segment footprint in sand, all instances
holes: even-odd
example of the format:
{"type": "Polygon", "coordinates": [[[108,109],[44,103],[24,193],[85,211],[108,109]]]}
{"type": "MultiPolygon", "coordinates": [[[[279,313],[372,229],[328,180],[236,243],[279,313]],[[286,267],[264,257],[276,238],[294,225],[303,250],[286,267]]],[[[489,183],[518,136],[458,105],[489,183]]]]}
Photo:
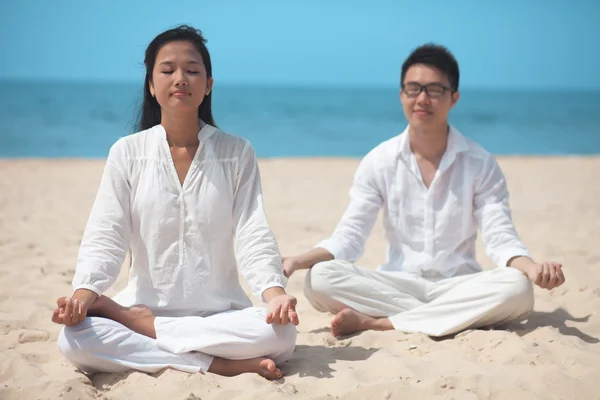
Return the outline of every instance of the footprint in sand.
{"type": "Polygon", "coordinates": [[[348,347],[352,344],[352,340],[351,339],[347,339],[345,340],[341,340],[337,341],[337,346],[335,347],[348,347]]]}
{"type": "Polygon", "coordinates": [[[327,347],[332,347],[336,346],[337,342],[335,338],[331,337],[325,337],[321,339],[321,343],[327,347]]]}
{"type": "Polygon", "coordinates": [[[330,336],[321,338],[320,342],[327,347],[336,348],[344,347],[348,347],[352,344],[352,340],[351,339],[339,340],[333,337],[330,336]]]}
{"type": "Polygon", "coordinates": [[[6,335],[15,330],[22,329],[23,327],[20,323],[13,321],[2,321],[4,322],[0,322],[0,332],[4,335],[6,335]]]}
{"type": "Polygon", "coordinates": [[[29,363],[38,364],[44,364],[48,362],[49,361],[49,357],[48,355],[29,353],[25,354],[22,354],[23,359],[27,360],[29,363]]]}
{"type": "Polygon", "coordinates": [[[72,276],[74,274],[75,270],[73,269],[69,269],[66,271],[59,271],[60,275],[65,276],[72,276]]]}
{"type": "Polygon", "coordinates": [[[18,340],[21,344],[33,342],[42,342],[47,341],[49,337],[49,333],[45,331],[33,330],[28,330],[20,333],[19,334],[18,340]]]}
{"type": "Polygon", "coordinates": [[[298,393],[298,390],[295,385],[287,383],[280,387],[278,391],[287,395],[294,395],[298,393]]]}

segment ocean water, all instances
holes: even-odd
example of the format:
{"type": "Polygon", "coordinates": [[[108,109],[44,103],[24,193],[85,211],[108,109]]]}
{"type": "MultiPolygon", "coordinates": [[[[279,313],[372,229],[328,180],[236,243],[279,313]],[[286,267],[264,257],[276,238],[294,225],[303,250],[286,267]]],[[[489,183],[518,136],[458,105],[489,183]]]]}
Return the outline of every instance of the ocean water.
{"type": "MultiPolygon", "coordinates": [[[[377,144],[401,132],[407,124],[399,103],[397,88],[300,88],[216,85],[213,91],[213,111],[217,125],[224,130],[246,137],[252,142],[260,157],[336,156],[361,157],[377,144]]],[[[110,146],[120,137],[134,132],[137,109],[140,101],[141,84],[62,83],[52,82],[0,82],[0,157],[105,157],[110,146]]],[[[464,90],[456,107],[451,111],[450,122],[466,136],[475,140],[491,152],[500,155],[577,155],[600,154],[600,92],[548,92],[464,90]]]]}

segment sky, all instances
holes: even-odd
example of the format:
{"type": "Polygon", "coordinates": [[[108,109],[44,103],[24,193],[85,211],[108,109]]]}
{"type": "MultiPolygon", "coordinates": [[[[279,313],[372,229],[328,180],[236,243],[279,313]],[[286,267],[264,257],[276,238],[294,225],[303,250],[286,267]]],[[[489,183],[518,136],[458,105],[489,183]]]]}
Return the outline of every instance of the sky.
{"type": "Polygon", "coordinates": [[[0,3],[0,80],[26,79],[53,80],[141,82],[143,78],[143,59],[145,47],[160,32],[184,22],[204,31],[212,58],[215,84],[373,86],[398,86],[400,66],[411,50],[422,43],[433,42],[448,46],[460,63],[462,88],[537,89],[600,89],[600,0],[513,0],[495,1],[467,0],[393,1],[313,0],[291,1],[176,0],[172,1],[138,0],[75,1],[71,0],[7,0],[0,3]]]}

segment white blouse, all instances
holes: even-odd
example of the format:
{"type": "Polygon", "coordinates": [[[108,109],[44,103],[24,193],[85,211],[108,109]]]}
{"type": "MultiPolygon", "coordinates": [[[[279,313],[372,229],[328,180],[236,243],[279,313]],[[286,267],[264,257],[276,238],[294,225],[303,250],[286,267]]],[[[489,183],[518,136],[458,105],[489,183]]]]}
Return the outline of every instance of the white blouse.
{"type": "Polygon", "coordinates": [[[170,316],[203,315],[251,306],[251,302],[238,281],[238,267],[254,294],[260,296],[267,289],[274,286],[285,287],[287,281],[282,271],[281,257],[275,237],[268,225],[263,206],[261,182],[255,151],[247,139],[225,133],[210,125],[204,124],[198,135],[200,144],[182,186],[174,165],[164,129],[161,125],[121,138],[111,147],[99,188],[81,243],[73,285],[74,290],[81,288],[89,289],[100,295],[115,283],[127,252],[131,248],[132,260],[127,287],[113,298],[122,305],[145,304],[157,314],[170,316]]]}

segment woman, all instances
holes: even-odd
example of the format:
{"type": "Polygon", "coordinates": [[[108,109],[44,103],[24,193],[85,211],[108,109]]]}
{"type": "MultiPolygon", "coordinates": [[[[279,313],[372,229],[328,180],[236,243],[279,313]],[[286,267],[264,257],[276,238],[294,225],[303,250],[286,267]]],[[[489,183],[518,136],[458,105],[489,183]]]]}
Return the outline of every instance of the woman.
{"type": "Polygon", "coordinates": [[[187,25],[159,34],[148,46],[145,56],[146,74],[139,132],[120,139],[111,147],[100,186],[81,243],[71,297],[59,297],[52,318],[54,322],[65,325],[58,338],[58,348],[75,365],[84,371],[120,372],[130,370],[153,372],[169,367],[188,372],[211,372],[228,376],[252,371],[272,380],[283,376],[276,365],[290,358],[294,350],[298,317],[295,311],[296,299],[284,291],[285,282],[277,243],[267,223],[263,207],[260,176],[254,149],[247,140],[222,132],[215,127],[211,109],[212,74],[210,57],[201,33],[187,25]],[[112,299],[102,295],[116,280],[128,249],[132,249],[132,260],[127,287],[112,299]],[[238,282],[237,265],[255,294],[268,304],[266,309],[253,307],[238,282]]]}

